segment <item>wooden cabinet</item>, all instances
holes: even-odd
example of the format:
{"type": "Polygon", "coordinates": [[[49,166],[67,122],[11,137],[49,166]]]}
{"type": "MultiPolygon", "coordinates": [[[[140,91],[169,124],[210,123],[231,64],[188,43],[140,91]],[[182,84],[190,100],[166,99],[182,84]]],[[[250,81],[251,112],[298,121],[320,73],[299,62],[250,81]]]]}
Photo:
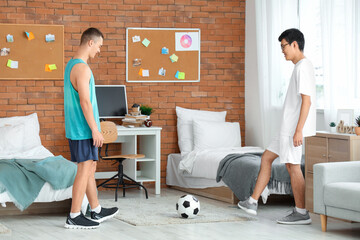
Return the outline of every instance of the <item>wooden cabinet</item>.
{"type": "Polygon", "coordinates": [[[330,162],[349,161],[360,160],[360,136],[349,134],[332,133],[324,132],[317,132],[316,136],[310,137],[305,138],[305,207],[311,212],[313,212],[313,165],[317,163],[330,162]]]}

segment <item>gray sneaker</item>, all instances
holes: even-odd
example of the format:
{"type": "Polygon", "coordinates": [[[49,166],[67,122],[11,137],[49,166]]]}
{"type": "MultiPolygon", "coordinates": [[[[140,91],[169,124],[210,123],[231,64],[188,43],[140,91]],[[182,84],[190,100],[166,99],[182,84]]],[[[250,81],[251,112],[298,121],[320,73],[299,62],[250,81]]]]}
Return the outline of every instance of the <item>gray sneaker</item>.
{"type": "Polygon", "coordinates": [[[249,201],[249,199],[247,199],[243,201],[239,201],[237,205],[238,205],[239,208],[243,210],[247,213],[253,215],[257,215],[257,213],[258,203],[252,203],[252,205],[249,201]]]}
{"type": "Polygon", "coordinates": [[[294,225],[302,225],[311,224],[312,221],[309,215],[309,214],[308,210],[305,215],[301,214],[298,212],[297,212],[295,208],[294,208],[292,213],[285,217],[281,219],[277,220],[277,223],[283,224],[294,225]]]}

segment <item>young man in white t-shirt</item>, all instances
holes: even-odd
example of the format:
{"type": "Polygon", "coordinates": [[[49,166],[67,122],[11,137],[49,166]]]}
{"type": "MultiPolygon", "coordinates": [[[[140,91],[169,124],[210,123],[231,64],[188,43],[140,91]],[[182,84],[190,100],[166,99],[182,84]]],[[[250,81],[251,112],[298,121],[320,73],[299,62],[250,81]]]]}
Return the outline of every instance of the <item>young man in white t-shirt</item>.
{"type": "Polygon", "coordinates": [[[281,34],[278,39],[281,43],[281,48],[286,60],[292,61],[295,65],[290,81],[286,97],[283,108],[281,128],[279,133],[272,141],[269,147],[265,151],[262,156],[259,174],[253,194],[247,199],[238,203],[238,207],[250,214],[257,215],[258,199],[270,180],[271,172],[271,166],[274,160],[279,157],[281,163],[285,163],[290,176],[292,189],[296,206],[291,214],[277,221],[282,224],[311,224],[311,219],[308,212],[305,208],[305,181],[301,169],[302,147],[304,137],[316,135],[316,94],[314,69],[310,61],[304,56],[303,51],[305,42],[303,34],[297,29],[288,29],[281,34]]]}

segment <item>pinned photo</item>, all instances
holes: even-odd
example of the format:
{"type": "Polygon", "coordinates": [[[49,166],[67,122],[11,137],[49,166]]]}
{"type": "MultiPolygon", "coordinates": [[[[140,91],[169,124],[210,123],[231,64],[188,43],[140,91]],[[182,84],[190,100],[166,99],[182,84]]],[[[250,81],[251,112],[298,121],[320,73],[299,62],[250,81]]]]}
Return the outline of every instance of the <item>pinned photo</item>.
{"type": "Polygon", "coordinates": [[[0,52],[0,56],[6,56],[10,54],[10,48],[2,48],[0,52]]]}
{"type": "Polygon", "coordinates": [[[158,74],[158,75],[163,76],[165,76],[166,72],[166,71],[164,68],[160,68],[158,74]]]}
{"type": "Polygon", "coordinates": [[[45,41],[48,42],[54,42],[55,40],[55,35],[51,34],[47,34],[45,37],[45,41]]]}
{"type": "Polygon", "coordinates": [[[7,42],[14,42],[14,40],[13,35],[8,34],[6,38],[7,40],[7,42]]]}
{"type": "Polygon", "coordinates": [[[141,40],[140,41],[140,36],[133,36],[132,39],[133,42],[140,42],[141,40]]]}
{"type": "Polygon", "coordinates": [[[134,59],[133,62],[133,66],[140,66],[142,62],[142,60],[140,59],[134,59]]]}

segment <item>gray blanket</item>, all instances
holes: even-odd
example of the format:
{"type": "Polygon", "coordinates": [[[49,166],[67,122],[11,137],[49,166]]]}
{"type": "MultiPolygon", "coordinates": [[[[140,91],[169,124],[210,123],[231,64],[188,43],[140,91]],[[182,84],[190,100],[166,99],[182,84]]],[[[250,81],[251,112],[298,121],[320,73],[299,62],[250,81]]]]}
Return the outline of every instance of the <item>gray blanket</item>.
{"type": "MultiPolygon", "coordinates": [[[[249,197],[252,193],[255,186],[257,177],[260,169],[261,159],[262,153],[254,153],[252,154],[230,154],[225,157],[219,164],[216,180],[218,182],[222,180],[234,193],[239,200],[243,200],[249,197]]],[[[280,183],[284,188],[286,194],[292,194],[291,187],[290,178],[285,165],[280,163],[278,158],[274,160],[272,166],[271,177],[268,186],[269,189],[273,189],[279,187],[280,183]]],[[[302,161],[302,171],[304,165],[304,161],[302,161]]]]}

